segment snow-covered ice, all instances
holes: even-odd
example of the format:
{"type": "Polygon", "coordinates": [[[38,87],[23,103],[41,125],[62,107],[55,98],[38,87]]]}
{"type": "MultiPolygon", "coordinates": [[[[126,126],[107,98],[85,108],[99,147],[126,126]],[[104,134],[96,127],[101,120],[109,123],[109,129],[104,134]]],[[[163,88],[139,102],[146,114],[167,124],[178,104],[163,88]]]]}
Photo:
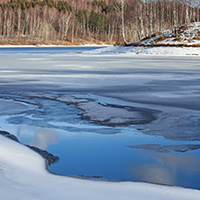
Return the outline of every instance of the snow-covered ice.
{"type": "Polygon", "coordinates": [[[122,107],[118,107],[111,105],[106,105],[96,102],[95,102],[89,101],[91,102],[79,103],[77,107],[84,111],[85,112],[81,113],[82,117],[96,122],[105,125],[118,126],[122,125],[135,124],[139,124],[143,123],[147,121],[151,121],[150,116],[148,118],[145,116],[145,112],[144,112],[137,110],[130,109],[122,107]]]}
{"type": "Polygon", "coordinates": [[[27,106],[23,104],[9,101],[1,100],[0,101],[0,115],[12,114],[16,114],[24,111],[27,109],[27,106]]]}

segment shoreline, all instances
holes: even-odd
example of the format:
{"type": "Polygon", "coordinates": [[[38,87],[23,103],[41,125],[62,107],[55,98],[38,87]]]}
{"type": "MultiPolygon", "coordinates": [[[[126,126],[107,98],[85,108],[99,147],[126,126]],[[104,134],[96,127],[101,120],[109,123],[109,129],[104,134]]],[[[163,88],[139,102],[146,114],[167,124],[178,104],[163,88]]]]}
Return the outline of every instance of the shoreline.
{"type": "MultiPolygon", "coordinates": [[[[71,178],[79,180],[93,181],[98,182],[117,183],[134,183],[139,184],[143,183],[146,184],[150,184],[160,186],[164,186],[176,188],[180,188],[184,189],[195,190],[200,191],[199,189],[197,189],[185,187],[173,185],[168,184],[151,182],[143,181],[125,180],[120,180],[108,179],[100,177],[93,176],[75,175],[67,175],[55,173],[51,171],[50,170],[49,168],[51,164],[53,164],[59,161],[59,157],[52,154],[45,150],[40,149],[36,147],[24,144],[20,142],[16,136],[6,131],[4,131],[0,130],[0,135],[1,135],[23,146],[27,147],[34,152],[35,152],[44,159],[45,163],[45,168],[49,174],[50,174],[61,177],[71,178]]],[[[137,145],[134,147],[134,145],[127,145],[127,147],[132,148],[139,148],[144,149],[146,148],[141,145],[137,146],[137,145]]],[[[176,147],[176,145],[173,146],[176,147]]]]}
{"type": "Polygon", "coordinates": [[[114,44],[102,43],[101,44],[95,43],[87,43],[83,44],[79,43],[81,44],[0,44],[0,48],[18,47],[80,47],[78,46],[82,47],[89,46],[87,47],[109,46],[107,47],[112,46],[123,47],[128,48],[133,47],[131,48],[142,47],[154,48],[159,47],[169,47],[186,48],[200,48],[200,46],[198,46],[195,44],[193,44],[189,45],[184,43],[182,44],[171,44],[173,43],[165,44],[150,44],[152,45],[146,44],[137,45],[139,44],[128,45],[120,44],[112,43],[114,44]]]}
{"type": "MultiPolygon", "coordinates": [[[[89,48],[96,47],[97,49],[83,51],[77,55],[82,56],[102,56],[106,57],[111,56],[116,57],[120,56],[125,57],[133,57],[131,56],[139,57],[143,56],[148,57],[188,57],[195,58],[193,57],[199,58],[200,56],[200,49],[199,47],[195,47],[189,46],[190,47],[170,46],[122,46],[103,44],[83,44],[85,45],[79,44],[81,45],[0,45],[0,50],[2,51],[5,49],[18,49],[33,48],[31,49],[38,48],[50,48],[48,49],[55,48],[89,48]],[[100,47],[102,48],[97,48],[100,47]]],[[[75,52],[71,52],[72,55],[75,52]]]]}
{"type": "Polygon", "coordinates": [[[94,44],[96,43],[89,44],[85,43],[87,44],[68,44],[64,45],[60,44],[62,45],[57,44],[59,45],[55,45],[49,44],[50,45],[43,44],[39,45],[41,44],[33,45],[35,44],[31,45],[20,45],[22,44],[17,45],[13,44],[13,45],[8,44],[4,45],[0,44],[0,48],[19,48],[34,47],[32,48],[39,47],[100,47],[104,46],[106,47],[113,46],[115,45],[103,44],[105,43],[101,44],[94,44]]]}

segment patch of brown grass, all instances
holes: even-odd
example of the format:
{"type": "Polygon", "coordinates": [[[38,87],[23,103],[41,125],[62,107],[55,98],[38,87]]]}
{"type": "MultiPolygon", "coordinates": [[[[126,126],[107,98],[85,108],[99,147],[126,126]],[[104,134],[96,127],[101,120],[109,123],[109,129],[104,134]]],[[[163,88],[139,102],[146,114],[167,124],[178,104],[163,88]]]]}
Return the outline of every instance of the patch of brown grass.
{"type": "Polygon", "coordinates": [[[190,45],[193,47],[200,47],[200,44],[192,44],[194,45],[190,45]]]}
{"type": "Polygon", "coordinates": [[[188,41],[189,43],[193,42],[193,39],[190,38],[188,41]]]}
{"type": "Polygon", "coordinates": [[[156,33],[154,33],[150,36],[152,37],[156,37],[156,33]]]}
{"type": "Polygon", "coordinates": [[[143,44],[140,42],[135,42],[135,44],[134,42],[132,46],[145,46],[145,44],[143,44]]]}
{"type": "Polygon", "coordinates": [[[156,37],[156,42],[160,42],[165,40],[170,37],[168,36],[161,36],[157,38],[156,37]]]}
{"type": "Polygon", "coordinates": [[[122,41],[117,40],[114,45],[117,46],[124,46],[124,42],[122,41]]]}
{"type": "Polygon", "coordinates": [[[173,41],[176,42],[182,42],[182,39],[180,37],[176,37],[176,39],[175,37],[173,41]]]}
{"type": "Polygon", "coordinates": [[[186,23],[185,25],[179,26],[179,29],[183,31],[187,30],[188,29],[188,25],[186,23]]]}

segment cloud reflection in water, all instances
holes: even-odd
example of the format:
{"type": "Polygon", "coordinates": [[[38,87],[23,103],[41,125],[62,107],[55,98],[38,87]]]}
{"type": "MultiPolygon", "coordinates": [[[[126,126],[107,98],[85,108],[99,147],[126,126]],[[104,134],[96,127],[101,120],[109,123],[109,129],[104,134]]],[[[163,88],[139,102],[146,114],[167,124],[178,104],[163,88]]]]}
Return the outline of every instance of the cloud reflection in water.
{"type": "Polygon", "coordinates": [[[194,156],[196,155],[188,154],[160,153],[155,153],[149,152],[148,154],[145,150],[145,155],[140,155],[142,156],[149,160],[149,163],[145,163],[139,162],[136,163],[130,167],[130,173],[135,176],[136,176],[142,181],[161,184],[172,185],[180,185],[180,181],[182,181],[182,185],[188,184],[186,178],[181,175],[182,174],[183,174],[187,176],[187,174],[194,174],[199,171],[200,167],[200,159],[194,156]]]}
{"type": "Polygon", "coordinates": [[[41,149],[47,149],[48,146],[54,144],[56,144],[58,141],[58,137],[56,133],[56,132],[53,131],[48,129],[42,129],[35,133],[35,135],[34,139],[30,144],[30,145],[35,146],[41,149]]]}

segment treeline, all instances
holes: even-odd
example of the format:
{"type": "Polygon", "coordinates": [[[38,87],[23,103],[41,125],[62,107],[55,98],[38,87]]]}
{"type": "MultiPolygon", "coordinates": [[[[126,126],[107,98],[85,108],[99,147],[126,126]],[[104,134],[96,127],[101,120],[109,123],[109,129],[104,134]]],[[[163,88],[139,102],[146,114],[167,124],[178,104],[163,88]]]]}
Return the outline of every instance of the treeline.
{"type": "Polygon", "coordinates": [[[6,1],[0,0],[0,44],[37,44],[41,43],[46,44],[69,44],[92,43],[98,43],[102,42],[107,43],[111,43],[122,42],[122,34],[127,42],[132,42],[170,28],[174,29],[180,25],[195,21],[199,21],[199,4],[200,2],[192,0],[175,0],[171,1],[167,0],[148,0],[144,1],[136,0],[84,0],[80,1],[76,0],[57,1],[53,0],[14,0],[6,1]]]}
{"type": "Polygon", "coordinates": [[[53,7],[60,11],[72,11],[72,7],[65,1],[60,1],[46,0],[42,1],[38,0],[29,1],[25,0],[9,0],[11,1],[1,3],[0,6],[2,10],[6,9],[7,8],[13,8],[13,9],[17,8],[21,8],[21,10],[23,10],[28,9],[32,7],[33,8],[38,5],[39,6],[44,7],[42,6],[47,6],[51,8],[53,8],[53,7]]]}

